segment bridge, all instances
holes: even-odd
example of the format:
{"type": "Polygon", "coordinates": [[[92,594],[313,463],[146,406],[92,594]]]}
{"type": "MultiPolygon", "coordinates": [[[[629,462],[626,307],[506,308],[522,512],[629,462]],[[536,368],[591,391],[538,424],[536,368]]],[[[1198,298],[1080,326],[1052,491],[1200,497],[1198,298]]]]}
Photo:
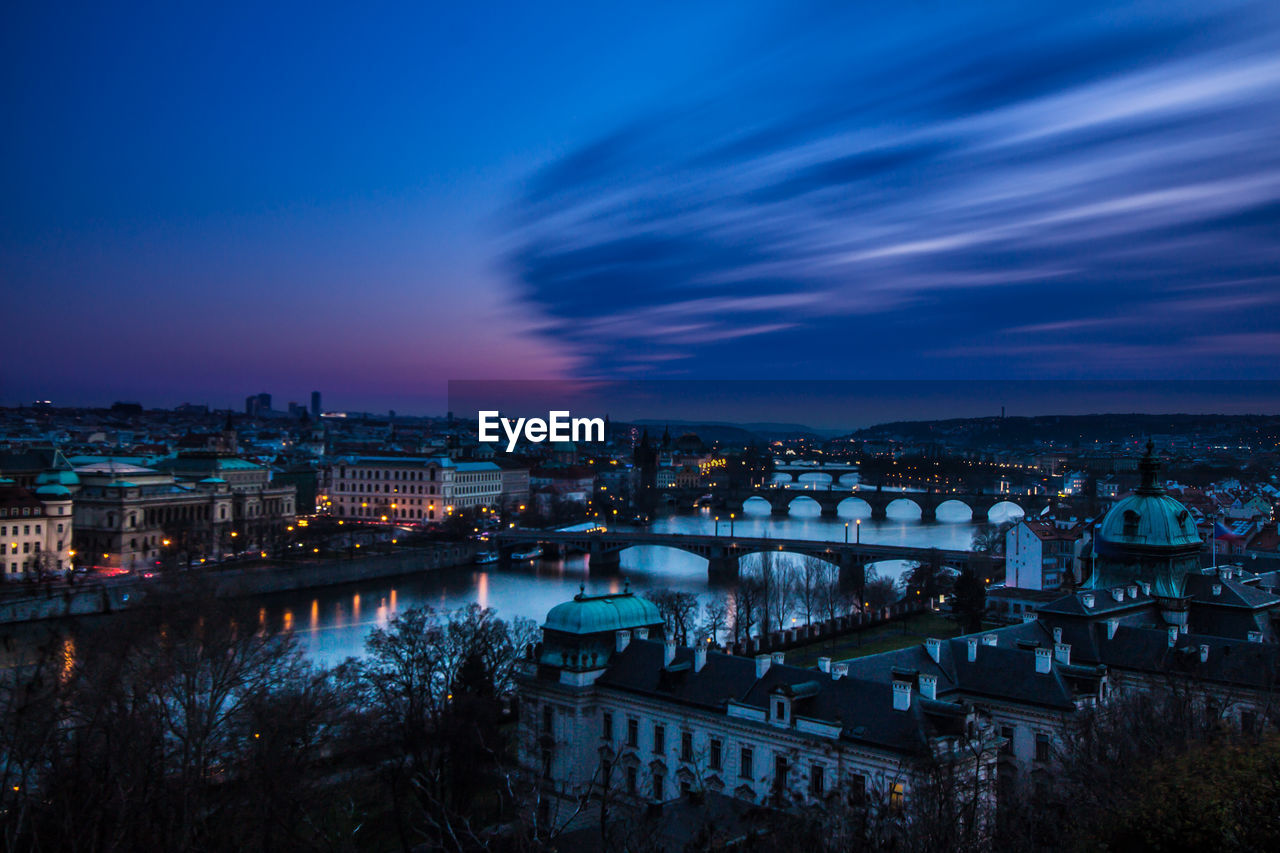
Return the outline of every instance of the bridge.
{"type": "Polygon", "coordinates": [[[808,474],[824,474],[828,476],[833,484],[839,484],[844,476],[860,474],[859,466],[854,463],[841,463],[825,462],[820,464],[775,464],[773,471],[774,475],[783,474],[790,475],[792,480],[798,482],[801,476],[808,474]]]}
{"type": "MultiPolygon", "coordinates": [[[[755,488],[710,491],[711,503],[727,512],[744,512],[747,499],[758,498],[768,501],[773,515],[788,515],[795,501],[808,499],[817,503],[823,517],[838,517],[841,504],[861,501],[869,507],[871,520],[886,520],[889,504],[902,501],[915,505],[920,511],[922,522],[936,522],[938,507],[952,501],[962,504],[970,510],[973,521],[984,522],[988,520],[991,509],[1000,504],[1011,503],[1028,515],[1037,513],[1050,505],[1054,497],[1047,495],[1001,494],[970,492],[923,491],[919,492],[883,490],[878,488],[793,489],[776,486],[763,486],[755,488]]],[[[707,494],[706,490],[665,490],[658,496],[670,505],[698,499],[699,494],[707,494]]]]}
{"type": "Polygon", "coordinates": [[[754,537],[733,537],[693,534],[657,533],[642,531],[573,532],[509,529],[496,532],[492,538],[504,558],[515,545],[536,543],[589,554],[591,569],[609,571],[620,568],[620,552],[635,546],[657,546],[679,549],[707,559],[709,577],[714,579],[737,578],[742,557],[767,551],[788,553],[817,558],[839,567],[842,576],[859,589],[865,578],[866,564],[888,560],[931,562],[959,569],[971,565],[982,571],[1003,560],[981,552],[860,543],[844,543],[815,540],[754,537]]]}

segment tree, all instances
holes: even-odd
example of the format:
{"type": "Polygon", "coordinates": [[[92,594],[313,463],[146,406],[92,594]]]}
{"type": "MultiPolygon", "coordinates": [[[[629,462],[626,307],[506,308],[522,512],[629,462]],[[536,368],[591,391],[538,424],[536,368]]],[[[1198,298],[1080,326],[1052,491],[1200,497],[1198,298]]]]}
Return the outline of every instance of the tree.
{"type": "Polygon", "coordinates": [[[764,594],[763,586],[758,577],[745,575],[740,578],[733,594],[732,627],[734,643],[744,642],[750,638],[752,629],[760,619],[764,594]]]}
{"type": "Polygon", "coordinates": [[[704,607],[704,619],[698,630],[700,640],[708,637],[712,643],[718,645],[721,641],[722,635],[728,626],[731,609],[728,600],[723,596],[716,596],[707,602],[704,607]]]}
{"type": "Polygon", "coordinates": [[[978,577],[971,567],[966,566],[960,573],[955,582],[951,601],[953,614],[961,623],[963,633],[973,633],[981,630],[983,617],[986,609],[986,588],[983,579],[978,577]]]}
{"type": "Polygon", "coordinates": [[[974,531],[971,540],[971,550],[991,555],[1000,555],[1004,553],[1005,534],[1016,525],[1016,521],[1007,521],[999,523],[988,523],[974,531]]]}
{"type": "Polygon", "coordinates": [[[880,610],[898,601],[900,597],[896,587],[891,579],[879,576],[869,571],[869,576],[865,584],[863,605],[873,611],[880,610]]]}
{"type": "Polygon", "coordinates": [[[694,593],[677,591],[665,588],[660,588],[647,591],[643,595],[655,604],[666,625],[667,636],[675,639],[682,645],[689,646],[689,634],[696,627],[698,614],[701,608],[697,597],[694,593]]]}

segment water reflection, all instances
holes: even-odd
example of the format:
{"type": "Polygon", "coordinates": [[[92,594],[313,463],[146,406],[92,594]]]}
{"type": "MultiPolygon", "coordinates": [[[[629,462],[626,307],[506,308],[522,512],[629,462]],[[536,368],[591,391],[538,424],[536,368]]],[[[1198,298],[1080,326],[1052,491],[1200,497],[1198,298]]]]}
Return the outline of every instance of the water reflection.
{"type": "MultiPolygon", "coordinates": [[[[473,603],[496,609],[503,618],[521,616],[541,621],[551,607],[574,596],[582,584],[589,593],[621,592],[626,581],[635,591],[663,587],[704,594],[711,592],[704,559],[678,549],[646,546],[628,549],[621,554],[622,572],[593,572],[585,555],[502,566],[463,567],[305,594],[311,605],[310,629],[302,638],[311,657],[327,665],[362,653],[365,636],[373,627],[384,627],[401,609],[424,604],[449,610],[473,603]],[[361,597],[381,601],[374,612],[361,615],[361,597]]],[[[858,536],[865,542],[919,547],[968,548],[975,529],[968,508],[956,502],[938,506],[938,523],[921,524],[918,510],[910,503],[892,504],[886,521],[870,521],[869,512],[822,519],[818,506],[795,505],[788,516],[771,516],[766,502],[762,513],[750,508],[734,520],[734,535],[841,542],[858,536]]],[[[706,509],[698,514],[666,517],[656,521],[651,529],[656,532],[714,534],[716,515],[706,509]]],[[[284,593],[266,599],[268,610],[282,614],[298,603],[298,593],[284,593]]],[[[883,573],[896,577],[905,566],[893,560],[876,567],[883,573]]],[[[1015,512],[1007,505],[992,511],[993,522],[1015,512]]],[[[719,526],[722,535],[729,534],[728,520],[722,517],[719,526]]]]}

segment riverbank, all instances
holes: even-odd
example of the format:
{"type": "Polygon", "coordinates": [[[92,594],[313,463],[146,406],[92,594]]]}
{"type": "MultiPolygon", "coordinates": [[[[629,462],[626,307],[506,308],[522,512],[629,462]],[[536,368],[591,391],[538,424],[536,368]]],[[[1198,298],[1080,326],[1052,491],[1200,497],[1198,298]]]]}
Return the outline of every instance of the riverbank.
{"type": "Polygon", "coordinates": [[[139,575],[101,580],[82,581],[74,585],[54,585],[0,590],[0,625],[107,614],[137,606],[145,600],[148,591],[163,583],[172,584],[187,581],[208,585],[217,597],[235,598],[304,590],[410,575],[469,564],[474,558],[477,546],[472,541],[411,548],[403,547],[392,553],[345,559],[324,560],[248,567],[218,567],[147,578],[139,575]]]}

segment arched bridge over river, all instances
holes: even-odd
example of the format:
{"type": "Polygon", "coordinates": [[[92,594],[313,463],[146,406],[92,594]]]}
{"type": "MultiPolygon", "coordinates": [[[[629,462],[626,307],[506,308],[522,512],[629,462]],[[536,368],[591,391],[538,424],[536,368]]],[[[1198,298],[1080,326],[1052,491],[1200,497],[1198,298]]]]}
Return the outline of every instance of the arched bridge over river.
{"type": "Polygon", "coordinates": [[[692,489],[678,493],[664,491],[661,495],[674,505],[687,501],[691,503],[710,493],[712,506],[720,507],[726,512],[743,512],[747,500],[758,498],[768,502],[774,515],[787,515],[796,501],[811,500],[819,505],[823,517],[838,517],[841,504],[861,501],[869,506],[871,520],[885,520],[891,504],[901,501],[915,505],[920,510],[922,522],[936,522],[938,507],[953,501],[968,507],[975,522],[986,522],[994,506],[1007,503],[1016,506],[1028,515],[1034,515],[1050,505],[1052,496],[1038,495],[935,491],[919,492],[859,488],[855,490],[838,487],[827,489],[803,489],[764,486],[756,488],[711,491],[692,489]]]}
{"type": "Polygon", "coordinates": [[[713,579],[737,577],[742,557],[769,551],[815,557],[838,566],[843,577],[851,578],[856,586],[862,584],[866,564],[889,560],[932,562],[959,569],[970,565],[983,572],[1004,559],[979,552],[906,546],[755,537],[732,537],[638,531],[570,532],[509,529],[495,533],[493,540],[505,559],[517,545],[538,544],[585,552],[589,555],[591,569],[616,570],[620,565],[621,552],[634,546],[654,546],[676,548],[707,559],[709,576],[713,579]]]}

